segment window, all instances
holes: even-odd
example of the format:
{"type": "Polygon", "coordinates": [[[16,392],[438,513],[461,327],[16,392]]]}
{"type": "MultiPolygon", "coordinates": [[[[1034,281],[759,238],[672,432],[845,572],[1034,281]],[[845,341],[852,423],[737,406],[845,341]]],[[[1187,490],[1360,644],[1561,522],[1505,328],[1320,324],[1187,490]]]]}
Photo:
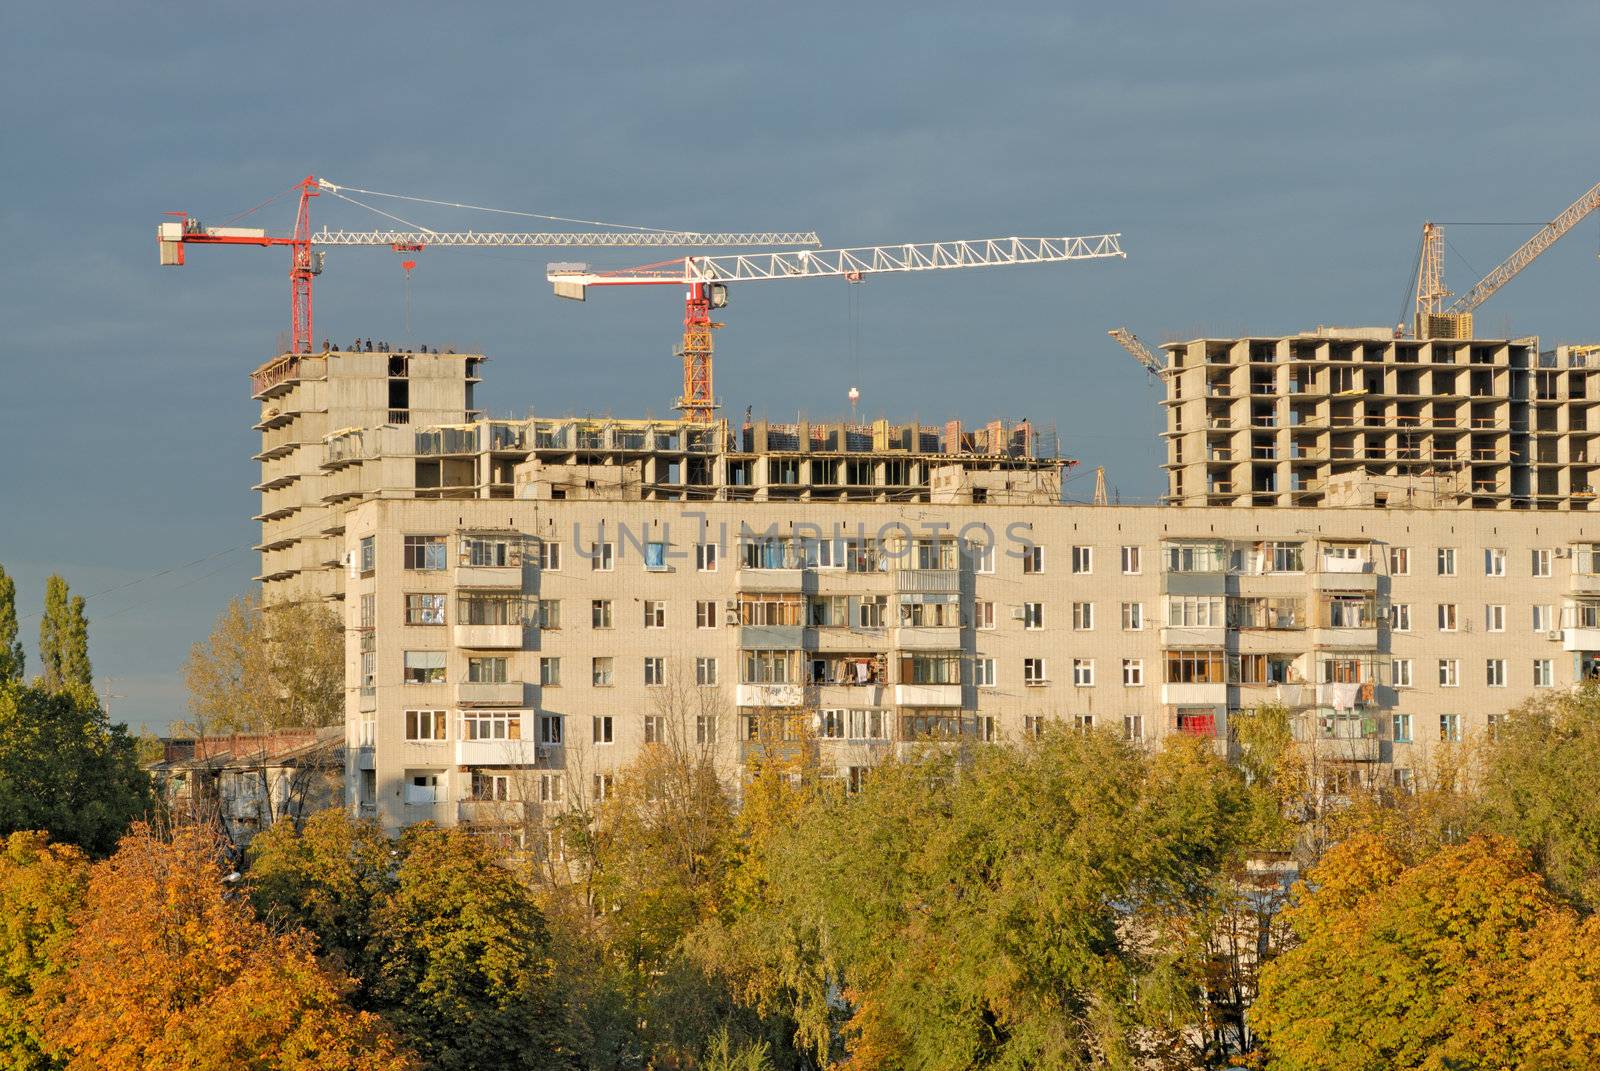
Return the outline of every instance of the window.
{"type": "Polygon", "coordinates": [[[1093,548],[1089,546],[1073,546],[1072,551],[1072,564],[1071,573],[1076,574],[1092,574],[1093,548]]]}
{"type": "Polygon", "coordinates": [[[375,594],[364,594],[360,596],[359,613],[360,628],[364,630],[372,630],[375,626],[375,594]]]}
{"type": "Polygon", "coordinates": [[[644,684],[650,686],[663,685],[665,680],[664,657],[658,656],[644,657],[644,684]]]}
{"type": "Polygon", "coordinates": [[[542,714],[539,717],[539,733],[538,742],[547,745],[559,745],[563,744],[564,728],[564,715],[542,714]]]}
{"type": "Polygon", "coordinates": [[[718,627],[718,618],[717,603],[713,600],[701,600],[696,602],[696,627],[700,629],[712,629],[718,627]]]}
{"type": "Polygon", "coordinates": [[[1284,542],[1267,543],[1265,562],[1269,572],[1303,572],[1302,543],[1284,542]]]}
{"type": "Polygon", "coordinates": [[[1440,740],[1446,742],[1459,742],[1461,738],[1460,714],[1439,714],[1440,740]]]}
{"type": "Polygon", "coordinates": [[[983,544],[972,542],[968,544],[973,564],[974,572],[982,574],[993,574],[995,570],[995,556],[993,543],[983,544]]]}
{"type": "Polygon", "coordinates": [[[1023,620],[1025,629],[1043,629],[1043,618],[1042,603],[1034,602],[1023,603],[1023,620]]]}
{"type": "Polygon", "coordinates": [[[404,799],[407,804],[431,805],[441,800],[442,775],[435,773],[425,773],[413,774],[408,772],[408,779],[404,799]]]}
{"type": "Polygon", "coordinates": [[[695,546],[695,563],[697,571],[708,572],[713,572],[717,570],[718,562],[718,545],[714,543],[702,543],[695,546]]]}
{"type": "Polygon", "coordinates": [[[543,541],[539,543],[538,559],[539,569],[546,571],[559,571],[561,567],[561,545],[554,541],[543,541]]]}
{"type": "Polygon", "coordinates": [[[991,630],[995,628],[994,603],[988,600],[979,600],[974,602],[974,628],[981,630],[991,630]]]}
{"type": "Polygon", "coordinates": [[[961,684],[961,658],[958,653],[913,653],[901,657],[901,679],[903,683],[920,684],[961,684]]]}
{"type": "Polygon", "coordinates": [[[1502,577],[1506,575],[1506,551],[1502,548],[1484,548],[1484,575],[1488,577],[1502,577]]]}
{"type": "Polygon", "coordinates": [[[858,606],[858,627],[875,629],[884,627],[885,613],[887,602],[887,596],[863,596],[858,606]]]}
{"type": "Polygon", "coordinates": [[[1047,681],[1045,663],[1044,658],[1024,658],[1024,684],[1030,686],[1044,685],[1047,681]]]}
{"type": "Polygon", "coordinates": [[[521,595],[499,595],[473,594],[458,596],[457,624],[474,625],[523,625],[527,605],[521,595]]]}
{"type": "Polygon", "coordinates": [[[696,715],[696,743],[702,745],[716,745],[718,737],[718,717],[714,715],[703,715],[696,715]]]}
{"type": "Polygon", "coordinates": [[[1142,603],[1136,602],[1123,602],[1121,606],[1121,618],[1123,631],[1141,631],[1143,626],[1142,609],[1142,603]]]}
{"type": "Polygon", "coordinates": [[[1390,609],[1390,626],[1393,631],[1402,632],[1410,632],[1412,628],[1411,619],[1411,604],[1391,604],[1390,609]]]}
{"type": "Polygon", "coordinates": [[[1457,608],[1455,604],[1438,604],[1437,611],[1438,630],[1452,632],[1457,630],[1457,608]]]}
{"type": "Polygon", "coordinates": [[[1438,673],[1439,685],[1443,687],[1458,687],[1460,682],[1459,672],[1460,668],[1459,659],[1439,659],[1438,664],[1438,673]]]}
{"type": "Polygon", "coordinates": [[[507,659],[503,657],[485,657],[476,656],[468,658],[468,682],[473,683],[507,683],[507,659]]]}
{"type": "Polygon", "coordinates": [[[1028,574],[1038,574],[1044,571],[1043,547],[1032,544],[1025,544],[1022,551],[1023,573],[1028,574]]]}
{"type": "Polygon", "coordinates": [[[359,569],[363,576],[372,575],[375,571],[375,538],[371,536],[361,538],[359,545],[359,569]]]}
{"type": "Polygon", "coordinates": [[[1537,578],[1552,577],[1552,551],[1548,548],[1536,548],[1531,551],[1531,575],[1537,578]]]}
{"type": "Polygon", "coordinates": [[[1023,731],[1025,736],[1036,738],[1043,734],[1045,720],[1043,716],[1037,715],[1025,715],[1023,721],[1023,731]]]}
{"type": "Polygon", "coordinates": [[[408,536],[404,536],[404,567],[409,570],[441,571],[447,568],[445,539],[441,536],[408,536]]]}
{"type": "Polygon", "coordinates": [[[1087,602],[1073,602],[1072,607],[1072,628],[1076,631],[1089,631],[1094,629],[1094,604],[1087,602]]]}
{"type": "Polygon", "coordinates": [[[1413,716],[1409,714],[1393,714],[1391,718],[1392,733],[1393,741],[1397,743],[1412,743],[1412,732],[1413,716]]]}
{"type": "Polygon", "coordinates": [[[912,541],[912,567],[921,570],[947,570],[957,568],[957,545],[954,540],[944,539],[927,539],[919,538],[912,541]]]}
{"type": "Polygon", "coordinates": [[[885,711],[878,709],[870,709],[852,708],[847,713],[847,731],[849,740],[887,739],[887,727],[890,723],[885,711]]]}
{"type": "Polygon", "coordinates": [[[474,567],[505,567],[520,565],[520,555],[516,546],[507,540],[467,536],[460,539],[459,564],[474,567]]]}
{"type": "Polygon", "coordinates": [[[559,686],[561,680],[560,665],[560,657],[541,657],[539,661],[540,671],[540,682],[542,686],[549,687],[559,686]]]}
{"type": "Polygon", "coordinates": [[[995,672],[995,663],[993,658],[982,657],[974,659],[974,684],[978,687],[995,687],[996,683],[995,672]]]}
{"type": "Polygon", "coordinates": [[[1073,659],[1073,682],[1075,686],[1085,687],[1094,686],[1094,659],[1073,659]]]}
{"type": "Polygon", "coordinates": [[[1414,790],[1413,771],[1409,768],[1397,767],[1392,770],[1394,787],[1399,792],[1410,795],[1414,790]]]}
{"type": "Polygon", "coordinates": [[[667,543],[658,541],[646,542],[644,549],[644,565],[647,570],[654,571],[665,571],[667,567],[667,543]]]}
{"type": "Polygon", "coordinates": [[[1535,659],[1533,663],[1533,682],[1535,687],[1553,687],[1553,662],[1549,659],[1535,659]]]}
{"type": "Polygon", "coordinates": [[[461,734],[463,740],[520,740],[521,714],[516,711],[488,710],[462,711],[461,734]]]}
{"type": "Polygon", "coordinates": [[[443,741],[446,737],[446,712],[442,710],[406,710],[405,714],[406,724],[406,741],[432,742],[443,741]]]}
{"type": "Polygon", "coordinates": [[[1544,633],[1550,631],[1553,627],[1553,606],[1548,604],[1534,605],[1532,609],[1532,630],[1537,633],[1544,633]]]}
{"type": "Polygon", "coordinates": [[[542,629],[558,630],[561,626],[560,601],[552,599],[539,599],[537,605],[537,626],[542,629]]]}
{"type": "Polygon", "coordinates": [[[599,745],[609,745],[614,743],[614,720],[612,715],[603,715],[592,717],[592,743],[599,745]]]}
{"type": "Polygon", "coordinates": [[[1075,729],[1081,732],[1091,731],[1094,726],[1094,715],[1086,713],[1072,715],[1072,722],[1075,729]]]}
{"type": "Polygon", "coordinates": [[[471,799],[477,801],[503,802],[509,800],[509,775],[494,774],[479,770],[473,770],[471,774],[471,799]]]}
{"type": "Polygon", "coordinates": [[[696,657],[696,684],[703,686],[714,686],[718,684],[717,661],[716,657],[696,657]]]}
{"type": "Polygon", "coordinates": [[[405,624],[410,625],[445,625],[445,609],[446,595],[441,594],[405,594],[405,624]]]}
{"type": "Polygon", "coordinates": [[[1225,557],[1223,545],[1214,543],[1170,543],[1164,545],[1167,571],[1173,573],[1218,573],[1225,570],[1225,557]]]}
{"type": "Polygon", "coordinates": [[[1392,664],[1394,686],[1398,688],[1413,687],[1413,664],[1411,659],[1393,659],[1392,664]]]}
{"type": "Polygon", "coordinates": [[[1491,632],[1505,632],[1505,605],[1490,604],[1485,606],[1485,630],[1491,632]]]}
{"type": "Polygon", "coordinates": [[[539,797],[541,803],[559,803],[563,797],[564,779],[562,774],[539,774],[539,797]]]}
{"type": "Polygon", "coordinates": [[[1171,650],[1166,653],[1166,682],[1176,684],[1196,684],[1201,683],[1226,684],[1226,670],[1224,654],[1219,650],[1171,650]]]}
{"type": "Polygon", "coordinates": [[[590,557],[591,571],[612,571],[614,564],[614,545],[609,542],[590,543],[590,557]]]}
{"type": "Polygon", "coordinates": [[[791,679],[791,651],[771,651],[749,650],[744,652],[742,684],[782,684],[789,683],[791,679]]]}
{"type": "Polygon", "coordinates": [[[1143,659],[1122,659],[1122,674],[1124,687],[1139,687],[1144,685],[1143,659]]]}
{"type": "Polygon", "coordinates": [[[424,684],[443,683],[445,679],[445,665],[446,653],[442,651],[405,651],[403,655],[404,675],[404,684],[424,684]]]}
{"type": "Polygon", "coordinates": [[[614,658],[610,656],[597,656],[592,659],[592,686],[599,687],[611,687],[614,682],[614,658]]]}
{"type": "Polygon", "coordinates": [[[612,609],[612,601],[608,599],[594,599],[591,605],[591,624],[594,629],[609,629],[613,627],[612,609]]]}
{"type": "Polygon", "coordinates": [[[1176,596],[1168,596],[1167,626],[1172,627],[1199,627],[1203,628],[1222,627],[1225,623],[1225,599],[1221,596],[1176,596]]]}
{"type": "Polygon", "coordinates": [[[598,773],[593,776],[593,799],[597,802],[602,802],[611,796],[614,789],[614,775],[607,773],[598,773]]]}
{"type": "Polygon", "coordinates": [[[1502,659],[1487,659],[1486,664],[1486,684],[1490,687],[1506,687],[1506,662],[1502,659]]]}
{"type": "Polygon", "coordinates": [[[1437,576],[1456,576],[1456,550],[1452,547],[1440,547],[1437,551],[1437,576]]]}
{"type": "Polygon", "coordinates": [[[1405,576],[1410,575],[1410,564],[1409,547],[1391,546],[1388,550],[1389,573],[1393,576],[1405,576]]]}
{"type": "Polygon", "coordinates": [[[645,600],[643,604],[644,627],[648,629],[660,629],[665,628],[665,602],[658,600],[645,600]]]}
{"type": "Polygon", "coordinates": [[[647,715],[643,717],[644,740],[645,744],[666,744],[666,719],[664,715],[647,715]]]}
{"type": "Polygon", "coordinates": [[[1126,740],[1135,741],[1143,738],[1143,720],[1141,714],[1128,714],[1123,716],[1123,735],[1126,740]]]}
{"type": "Polygon", "coordinates": [[[1142,571],[1142,561],[1141,548],[1136,545],[1123,545],[1121,549],[1121,567],[1123,575],[1139,575],[1142,571]]]}

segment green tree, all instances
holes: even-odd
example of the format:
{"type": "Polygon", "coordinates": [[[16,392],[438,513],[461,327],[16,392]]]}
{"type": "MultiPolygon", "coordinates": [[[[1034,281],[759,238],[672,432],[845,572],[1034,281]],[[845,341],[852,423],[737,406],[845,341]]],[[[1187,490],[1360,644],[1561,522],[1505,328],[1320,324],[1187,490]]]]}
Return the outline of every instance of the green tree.
{"type": "Polygon", "coordinates": [[[153,801],[149,779],[138,765],[135,744],[123,725],[110,723],[90,689],[74,685],[58,691],[12,682],[0,683],[0,835],[25,830],[46,830],[54,840],[75,844],[98,856],[110,852],[131,821],[149,811],[153,801]]]}
{"type": "Polygon", "coordinates": [[[394,890],[377,906],[371,927],[378,940],[371,989],[376,1005],[432,1068],[444,1071],[562,1068],[579,1066],[565,1012],[556,994],[546,923],[529,889],[498,861],[489,842],[461,831],[422,826],[408,830],[394,890]]]}
{"type": "Polygon", "coordinates": [[[340,724],[344,711],[344,632],[337,614],[320,603],[296,603],[264,608],[256,595],[236,597],[218,618],[207,641],[193,645],[185,669],[190,708],[198,729],[225,732],[340,724]]]}
{"type": "Polygon", "coordinates": [[[1591,913],[1600,909],[1600,688],[1590,684],[1578,692],[1535,697],[1508,714],[1485,750],[1476,792],[1477,822],[1484,827],[1513,837],[1531,853],[1534,863],[1550,885],[1591,913]]]}
{"type": "Polygon", "coordinates": [[[1581,919],[1547,889],[1524,851],[1507,837],[1477,837],[1446,847],[1411,867],[1382,836],[1363,833],[1334,846],[1311,872],[1288,916],[1301,942],[1265,967],[1252,1017],[1273,1071],[1375,1071],[1575,1068],[1600,1064],[1600,919],[1581,919]]]}
{"type": "Polygon", "coordinates": [[[19,638],[15,582],[0,566],[0,681],[21,680],[25,670],[25,655],[19,638]]]}
{"type": "Polygon", "coordinates": [[[43,614],[41,618],[39,642],[43,687],[52,690],[60,690],[71,685],[93,686],[88,653],[87,625],[83,597],[71,595],[67,581],[53,573],[47,580],[43,614]]]}
{"type": "Polygon", "coordinates": [[[66,947],[73,933],[71,916],[83,902],[89,871],[88,858],[75,847],[51,844],[44,833],[24,832],[0,839],[0,1064],[15,1071],[51,1071],[61,1065],[47,1050],[29,1011],[36,989],[49,985],[67,968],[66,947]]]}

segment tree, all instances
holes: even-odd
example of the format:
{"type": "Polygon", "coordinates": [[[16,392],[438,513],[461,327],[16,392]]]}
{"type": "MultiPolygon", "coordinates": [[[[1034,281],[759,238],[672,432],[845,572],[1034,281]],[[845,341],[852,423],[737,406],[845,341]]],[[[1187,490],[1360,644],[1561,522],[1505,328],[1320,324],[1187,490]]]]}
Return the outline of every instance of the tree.
{"type": "Polygon", "coordinates": [[[232,891],[217,835],[201,826],[181,827],[166,840],[142,824],[124,838],[115,855],[93,867],[77,928],[69,943],[67,968],[35,994],[36,1018],[45,1041],[64,1058],[67,1071],[117,1067],[200,1069],[247,1066],[268,1071],[399,1071],[417,1066],[376,1016],[352,1010],[342,999],[352,983],[316,962],[310,937],[301,931],[274,933],[257,919],[246,901],[232,891]]]}
{"type": "Polygon", "coordinates": [[[529,890],[499,864],[488,842],[461,831],[421,826],[407,831],[395,888],[376,909],[371,927],[378,940],[371,989],[375,1004],[424,1058],[427,1067],[448,1071],[578,1067],[564,1009],[555,992],[548,934],[542,915],[529,890]]]}
{"type": "Polygon", "coordinates": [[[344,634],[338,615],[320,603],[304,602],[264,608],[255,595],[234,598],[219,617],[207,641],[193,645],[185,669],[190,708],[201,732],[225,732],[336,725],[342,721],[344,709],[344,634]]]}
{"type": "Polygon", "coordinates": [[[25,669],[25,657],[18,630],[15,581],[0,566],[0,682],[22,679],[25,669]]]}
{"type": "Polygon", "coordinates": [[[92,672],[88,651],[88,630],[83,596],[71,596],[68,584],[62,577],[54,574],[47,579],[44,610],[40,626],[40,657],[42,665],[42,684],[46,689],[59,690],[69,686],[92,688],[92,672]]]}
{"type": "Polygon", "coordinates": [[[134,742],[122,724],[111,724],[89,688],[74,684],[55,691],[14,682],[0,683],[0,835],[23,830],[46,830],[53,839],[75,844],[98,856],[109,852],[132,820],[146,813],[152,804],[151,782],[138,765],[134,742]]]}
{"type": "Polygon", "coordinates": [[[1577,693],[1541,696],[1529,700],[1503,718],[1485,752],[1477,795],[1477,821],[1486,828],[1514,837],[1530,852],[1535,865],[1551,886],[1589,912],[1600,910],[1600,728],[1600,689],[1591,684],[1577,693]]]}
{"type": "Polygon", "coordinates": [[[72,846],[51,844],[47,834],[23,831],[0,840],[0,1064],[15,1071],[48,1071],[60,1065],[47,1051],[28,1010],[36,988],[59,975],[66,967],[66,946],[74,932],[70,916],[82,904],[89,873],[88,858],[72,846]]]}
{"type": "Polygon", "coordinates": [[[1311,874],[1287,915],[1301,941],[1263,969],[1262,991],[1252,1015],[1273,1069],[1284,1071],[1431,1069],[1568,1068],[1600,1064],[1600,919],[1583,919],[1556,898],[1531,868],[1528,855],[1509,838],[1479,835],[1410,866],[1381,836],[1360,833],[1333,847],[1311,874]]]}

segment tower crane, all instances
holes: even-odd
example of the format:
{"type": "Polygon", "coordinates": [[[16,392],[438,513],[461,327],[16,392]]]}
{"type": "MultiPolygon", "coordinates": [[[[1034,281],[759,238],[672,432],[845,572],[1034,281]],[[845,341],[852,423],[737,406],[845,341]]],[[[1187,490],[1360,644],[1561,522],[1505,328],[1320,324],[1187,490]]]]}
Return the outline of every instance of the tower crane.
{"type": "Polygon", "coordinates": [[[675,405],[690,422],[710,423],[717,407],[713,390],[713,330],[723,325],[711,321],[710,312],[726,306],[728,285],[736,282],[835,277],[857,284],[870,274],[945,270],[1125,257],[1120,245],[1120,233],[1077,237],[1016,237],[818,250],[685,257],[635,268],[612,271],[592,271],[584,264],[550,264],[547,276],[557,296],[582,301],[591,287],[678,286],[687,288],[682,351],[683,393],[675,405]]]}
{"type": "Polygon", "coordinates": [[[290,271],[292,352],[310,352],[313,338],[312,281],[323,270],[323,254],[316,246],[387,246],[398,251],[419,251],[427,246],[534,247],[649,247],[676,248],[705,247],[816,246],[821,244],[815,232],[699,232],[647,230],[576,232],[512,232],[436,231],[424,228],[373,231],[327,230],[312,233],[310,226],[310,200],[325,192],[339,196],[347,188],[315,176],[308,176],[293,187],[299,193],[294,229],[290,235],[270,235],[262,228],[222,226],[208,227],[185,212],[167,213],[175,218],[158,225],[159,264],[176,267],[185,264],[185,248],[190,245],[289,246],[291,253],[290,271]]]}
{"type": "Polygon", "coordinates": [[[1165,367],[1161,361],[1148,346],[1127,328],[1124,326],[1108,330],[1108,334],[1120,345],[1152,376],[1159,377],[1164,373],[1165,367]]]}
{"type": "Polygon", "coordinates": [[[1416,338],[1467,338],[1473,334],[1473,311],[1600,205],[1600,183],[1597,183],[1521,245],[1509,256],[1448,306],[1444,302],[1453,295],[1445,285],[1443,275],[1445,240],[1442,225],[1430,221],[1424,224],[1414,292],[1414,316],[1412,330],[1416,338]]]}

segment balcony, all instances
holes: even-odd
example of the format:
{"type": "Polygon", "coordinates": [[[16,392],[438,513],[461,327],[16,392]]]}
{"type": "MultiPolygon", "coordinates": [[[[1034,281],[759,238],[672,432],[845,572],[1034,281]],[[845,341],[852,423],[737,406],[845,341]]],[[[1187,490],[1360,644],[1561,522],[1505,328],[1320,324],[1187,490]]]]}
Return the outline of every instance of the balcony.
{"type": "Polygon", "coordinates": [[[559,745],[536,744],[531,741],[503,739],[487,740],[458,740],[454,744],[454,761],[457,766],[486,766],[560,768],[562,751],[559,745]]]}
{"type": "Polygon", "coordinates": [[[456,685],[456,701],[459,706],[517,706],[523,704],[525,685],[520,681],[508,681],[506,682],[461,682],[456,685]]]}
{"type": "Polygon", "coordinates": [[[454,572],[454,582],[458,587],[477,589],[496,589],[520,591],[523,583],[523,573],[520,565],[497,566],[471,565],[458,565],[454,572]]]}
{"type": "Polygon", "coordinates": [[[1164,647],[1190,647],[1219,648],[1225,645],[1227,629],[1221,625],[1216,626],[1163,626],[1160,630],[1160,644],[1164,647]]]}
{"type": "Polygon", "coordinates": [[[742,625],[739,631],[739,645],[742,649],[753,650],[798,650],[804,647],[804,627],[797,625],[742,625]]]}
{"type": "Polygon", "coordinates": [[[741,707],[778,707],[789,708],[802,706],[804,688],[798,683],[769,684],[739,684],[736,689],[735,704],[741,707]]]}
{"type": "Polygon", "coordinates": [[[1600,573],[1573,572],[1568,589],[1575,594],[1589,594],[1600,595],[1600,573]]]}
{"type": "Polygon", "coordinates": [[[772,593],[798,593],[804,590],[806,572],[800,568],[788,569],[758,569],[742,568],[736,571],[736,588],[740,591],[772,593]]]}
{"type": "Polygon", "coordinates": [[[1161,704],[1169,706],[1193,706],[1222,707],[1227,705],[1228,686],[1221,682],[1207,682],[1205,683],[1171,683],[1163,684],[1161,690],[1161,704]]]}
{"type": "Polygon", "coordinates": [[[472,649],[521,649],[523,645],[523,627],[520,623],[491,625],[473,624],[458,624],[454,626],[454,644],[458,647],[472,649]]]}
{"type": "Polygon", "coordinates": [[[748,763],[752,761],[769,761],[796,764],[806,757],[811,744],[804,740],[777,740],[773,741],[745,740],[739,744],[739,759],[741,763],[748,763]]]}
{"type": "Polygon", "coordinates": [[[953,626],[930,627],[926,626],[902,626],[893,630],[892,641],[894,647],[905,650],[959,650],[961,646],[961,636],[959,627],[953,626]]]}
{"type": "Polygon", "coordinates": [[[960,589],[959,572],[953,569],[899,569],[894,571],[895,588],[896,592],[938,593],[945,594],[958,593],[960,589]]]}
{"type": "Polygon", "coordinates": [[[1344,650],[1363,650],[1370,651],[1378,649],[1378,631],[1375,626],[1368,628],[1351,628],[1313,627],[1309,632],[1313,648],[1344,650]]]}
{"type": "Polygon", "coordinates": [[[1570,627],[1562,630],[1562,638],[1563,650],[1569,652],[1600,652],[1600,628],[1578,628],[1570,627]]]}
{"type": "Polygon", "coordinates": [[[522,801],[496,800],[476,800],[469,799],[459,801],[457,805],[457,822],[464,824],[493,825],[514,825],[524,823],[533,809],[529,803],[522,801]]]}
{"type": "Polygon", "coordinates": [[[904,707],[960,707],[962,703],[962,686],[958,684],[896,684],[894,688],[894,700],[896,705],[904,707]]]}

